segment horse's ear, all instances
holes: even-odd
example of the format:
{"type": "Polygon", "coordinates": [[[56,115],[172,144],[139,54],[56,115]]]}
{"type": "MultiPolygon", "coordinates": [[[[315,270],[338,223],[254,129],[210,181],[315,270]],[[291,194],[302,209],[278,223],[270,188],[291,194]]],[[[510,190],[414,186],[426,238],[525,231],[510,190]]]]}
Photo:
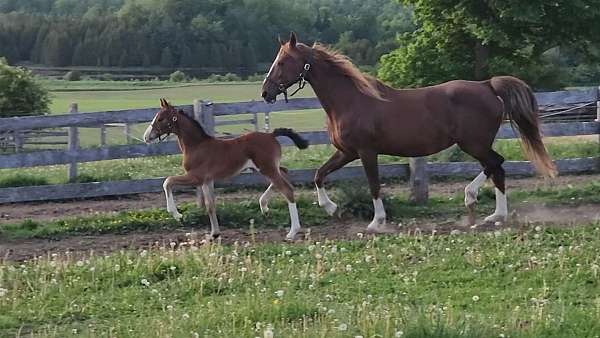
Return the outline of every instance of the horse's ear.
{"type": "Polygon", "coordinates": [[[297,42],[297,38],[295,32],[292,31],[290,35],[289,44],[290,47],[293,48],[296,46],[297,42]]]}
{"type": "Polygon", "coordinates": [[[160,108],[162,109],[166,108],[165,100],[166,99],[162,98],[160,100],[160,108]]]}
{"type": "Polygon", "coordinates": [[[283,46],[285,43],[286,42],[282,40],[280,35],[278,35],[277,39],[280,45],[283,46]]]}

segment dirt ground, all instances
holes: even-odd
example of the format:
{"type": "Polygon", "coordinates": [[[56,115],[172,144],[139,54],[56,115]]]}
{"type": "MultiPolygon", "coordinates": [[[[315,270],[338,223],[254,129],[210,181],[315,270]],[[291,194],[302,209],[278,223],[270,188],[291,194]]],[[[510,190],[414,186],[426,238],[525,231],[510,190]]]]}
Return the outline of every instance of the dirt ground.
{"type": "MultiPolygon", "coordinates": [[[[74,236],[56,240],[31,239],[33,240],[0,242],[0,259],[21,261],[54,253],[72,252],[79,255],[92,253],[101,254],[122,249],[138,249],[184,243],[192,239],[202,241],[209,226],[202,229],[185,228],[169,231],[121,234],[74,236]]],[[[474,229],[465,225],[464,221],[443,223],[426,219],[416,220],[413,224],[400,226],[393,224],[389,225],[390,233],[421,231],[430,235],[433,230],[440,234],[453,232],[489,231],[518,224],[541,223],[551,226],[570,226],[578,224],[588,224],[600,221],[600,205],[586,204],[570,207],[549,207],[524,201],[509,201],[512,211],[510,220],[506,226],[483,224],[474,229]]],[[[26,219],[43,220],[129,210],[162,207],[165,203],[163,194],[145,194],[134,196],[105,199],[39,203],[25,203],[9,205],[0,205],[0,223],[12,223],[26,219]]],[[[312,227],[306,225],[300,240],[344,239],[355,238],[366,231],[366,223],[344,223],[333,218],[329,225],[312,227]]],[[[509,179],[507,183],[507,189],[532,190],[539,187],[577,185],[600,180],[600,175],[587,175],[583,176],[563,176],[551,182],[539,178],[509,179]]],[[[260,242],[282,242],[287,229],[262,229],[251,235],[248,229],[224,229],[219,241],[226,243],[255,241],[260,242]]],[[[462,190],[467,182],[443,182],[430,184],[430,194],[435,195],[452,195],[462,190]]],[[[260,191],[229,194],[222,194],[218,197],[228,200],[235,200],[260,197],[260,191]]],[[[406,184],[394,184],[383,187],[384,193],[390,194],[407,191],[406,184]]],[[[195,197],[191,194],[180,194],[176,197],[178,202],[194,201],[195,197]]],[[[300,192],[309,195],[308,189],[300,192]]]]}

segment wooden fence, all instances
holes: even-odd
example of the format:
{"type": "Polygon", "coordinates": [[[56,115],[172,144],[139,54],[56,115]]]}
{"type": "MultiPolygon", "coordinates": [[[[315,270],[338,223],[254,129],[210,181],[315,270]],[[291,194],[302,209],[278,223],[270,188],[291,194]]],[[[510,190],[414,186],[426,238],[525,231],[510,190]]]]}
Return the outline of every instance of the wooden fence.
{"type": "MultiPolygon", "coordinates": [[[[178,154],[179,150],[175,142],[165,142],[151,145],[133,144],[82,149],[79,146],[78,127],[94,127],[101,128],[106,125],[115,124],[127,125],[151,121],[158,109],[154,108],[88,113],[79,113],[76,105],[71,105],[69,114],[34,117],[17,117],[0,119],[0,133],[13,133],[50,128],[68,128],[69,141],[68,149],[60,151],[39,151],[0,155],[0,169],[17,168],[65,164],[69,165],[69,178],[75,180],[78,163],[151,156],[178,154]]],[[[162,191],[162,178],[153,179],[27,187],[8,188],[0,189],[0,203],[95,197],[162,191]]],[[[280,100],[274,104],[267,104],[261,101],[234,103],[214,103],[197,100],[191,105],[179,107],[202,124],[209,133],[214,133],[216,126],[226,124],[251,123],[258,130],[258,113],[286,112],[322,108],[316,98],[291,99],[288,104],[280,100]],[[229,121],[218,121],[216,117],[252,113],[252,119],[229,121]]],[[[542,129],[545,136],[600,135],[600,98],[598,88],[544,93],[536,93],[539,104],[547,112],[563,111],[583,106],[597,106],[597,121],[555,122],[543,124],[542,129]]],[[[425,159],[411,159],[410,165],[398,164],[380,166],[381,177],[399,177],[410,178],[414,198],[418,201],[425,201],[427,197],[427,176],[473,176],[480,171],[478,163],[426,163],[425,159]]],[[[557,161],[561,173],[575,174],[600,170],[600,157],[557,161]]],[[[508,175],[533,175],[533,170],[528,162],[508,162],[505,167],[508,175]]],[[[238,177],[220,185],[253,185],[266,182],[256,174],[243,174],[238,177]]],[[[362,167],[347,167],[331,175],[331,180],[348,179],[363,176],[362,167]]],[[[324,130],[300,133],[313,144],[330,144],[329,138],[324,130]]],[[[291,170],[291,175],[295,183],[307,183],[312,181],[314,169],[291,170]]],[[[509,139],[518,137],[509,125],[504,124],[499,131],[497,139],[509,139]]],[[[285,146],[293,145],[288,139],[283,138],[279,141],[285,146]]]]}

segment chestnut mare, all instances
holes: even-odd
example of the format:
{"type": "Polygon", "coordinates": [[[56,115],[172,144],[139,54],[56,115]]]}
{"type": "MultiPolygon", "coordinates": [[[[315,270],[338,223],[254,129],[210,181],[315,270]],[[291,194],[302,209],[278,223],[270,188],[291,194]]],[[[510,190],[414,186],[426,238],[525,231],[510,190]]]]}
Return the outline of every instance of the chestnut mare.
{"type": "Polygon", "coordinates": [[[215,207],[214,180],[226,179],[237,175],[246,168],[257,170],[272,182],[259,199],[260,208],[263,213],[268,212],[268,202],[274,188],[281,192],[287,200],[291,221],[291,226],[287,239],[293,239],[300,229],[300,224],[292,186],[285,176],[287,170],[279,166],[281,155],[281,147],[275,137],[280,136],[285,136],[290,138],[299,149],[307,149],[308,143],[296,133],[290,129],[281,128],[269,133],[252,132],[236,138],[223,140],[215,138],[207,134],[199,123],[181,111],[172,106],[165,99],[160,100],[160,110],[144,133],[144,140],[148,144],[164,135],[174,133],[177,137],[179,146],[183,154],[182,165],[185,171],[184,175],[167,177],[163,185],[167,203],[167,211],[178,220],[182,218],[176,207],[172,191],[172,186],[197,186],[198,206],[206,205],[211,224],[211,234],[215,239],[220,233],[215,207]]]}
{"type": "Polygon", "coordinates": [[[555,176],[557,171],[542,142],[538,124],[536,100],[530,88],[521,80],[508,76],[502,76],[479,82],[458,80],[423,88],[397,90],[361,73],[346,57],[319,44],[308,46],[298,42],[293,32],[289,41],[281,44],[279,51],[263,83],[262,95],[266,102],[273,103],[278,94],[284,93],[287,99],[287,89],[298,82],[301,89],[305,82],[309,82],[327,114],[329,138],[338,151],[316,172],[315,180],[319,205],[332,215],[338,206],[330,200],[322,184],[326,176],[360,157],[368,180],[374,204],[374,218],[367,228],[370,232],[384,232],[386,214],[381,200],[377,161],[378,154],[412,157],[428,156],[456,144],[464,151],[479,161],[484,170],[465,189],[465,204],[473,221],[473,212],[479,189],[489,176],[495,185],[496,203],[495,212],[484,220],[488,222],[507,221],[507,205],[505,191],[505,173],[502,166],[505,159],[491,148],[502,121],[506,116],[519,130],[525,152],[541,174],[551,177],[555,176]]]}

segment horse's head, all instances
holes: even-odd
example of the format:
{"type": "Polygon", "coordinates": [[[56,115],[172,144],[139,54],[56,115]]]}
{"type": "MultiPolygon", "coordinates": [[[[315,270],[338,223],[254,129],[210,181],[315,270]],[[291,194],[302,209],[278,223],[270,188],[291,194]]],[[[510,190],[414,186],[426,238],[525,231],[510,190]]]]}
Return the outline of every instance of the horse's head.
{"type": "Polygon", "coordinates": [[[279,41],[280,47],[278,54],[273,62],[269,71],[263,82],[262,89],[262,97],[268,103],[275,103],[277,95],[284,93],[287,100],[287,89],[298,82],[302,88],[304,84],[304,79],[311,66],[311,60],[312,54],[306,52],[311,48],[303,44],[297,42],[296,34],[292,32],[288,42],[279,41]]]}
{"type": "Polygon", "coordinates": [[[147,128],[144,134],[144,140],[146,143],[150,143],[158,138],[160,140],[161,136],[168,135],[167,136],[175,131],[179,113],[177,109],[169,104],[165,99],[160,99],[160,110],[156,114],[154,118],[150,124],[147,128]]]}

